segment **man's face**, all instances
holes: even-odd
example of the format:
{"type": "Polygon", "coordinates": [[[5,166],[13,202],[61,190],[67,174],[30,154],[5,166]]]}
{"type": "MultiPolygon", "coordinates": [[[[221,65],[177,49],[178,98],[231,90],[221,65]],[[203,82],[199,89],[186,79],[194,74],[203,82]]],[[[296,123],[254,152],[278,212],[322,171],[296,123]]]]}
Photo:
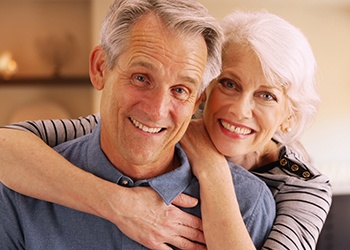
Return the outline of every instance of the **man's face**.
{"type": "Polygon", "coordinates": [[[151,177],[168,167],[174,156],[174,146],[181,139],[198,104],[198,92],[207,59],[207,48],[203,37],[197,36],[180,35],[168,30],[158,18],[152,14],[144,17],[137,22],[130,35],[130,42],[117,61],[113,69],[104,71],[104,91],[102,96],[101,109],[102,124],[101,131],[101,143],[103,151],[117,168],[135,178],[151,177]]]}

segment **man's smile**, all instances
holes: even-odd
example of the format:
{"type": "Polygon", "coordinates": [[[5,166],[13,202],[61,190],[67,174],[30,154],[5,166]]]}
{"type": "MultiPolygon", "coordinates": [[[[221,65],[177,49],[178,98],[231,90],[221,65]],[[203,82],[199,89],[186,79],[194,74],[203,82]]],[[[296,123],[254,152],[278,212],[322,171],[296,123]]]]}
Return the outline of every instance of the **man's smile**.
{"type": "Polygon", "coordinates": [[[158,133],[164,129],[162,128],[151,128],[130,117],[129,120],[130,118],[130,120],[135,126],[136,127],[143,131],[147,133],[155,134],[158,133]]]}

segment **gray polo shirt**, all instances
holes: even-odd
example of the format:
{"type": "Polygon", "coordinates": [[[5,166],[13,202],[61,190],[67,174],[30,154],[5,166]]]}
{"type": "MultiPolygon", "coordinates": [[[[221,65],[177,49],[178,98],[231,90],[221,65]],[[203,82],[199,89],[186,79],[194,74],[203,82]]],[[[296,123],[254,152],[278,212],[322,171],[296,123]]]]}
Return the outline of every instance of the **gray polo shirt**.
{"type": "MultiPolygon", "coordinates": [[[[92,215],[47,202],[31,198],[12,191],[1,184],[0,189],[0,249],[28,249],[38,250],[57,249],[61,250],[70,249],[124,249],[147,249],[124,235],[115,225],[108,221],[92,215]]],[[[181,161],[181,166],[173,171],[151,179],[134,181],[121,173],[110,163],[100,148],[100,124],[91,134],[60,145],[55,149],[74,164],[87,171],[109,181],[130,187],[139,186],[151,186],[169,205],[175,197],[181,193],[185,193],[195,197],[199,198],[199,185],[197,179],[192,175],[187,158],[180,146],[176,145],[176,153],[181,161]]],[[[245,224],[256,246],[260,249],[269,232],[275,217],[275,203],[271,194],[264,182],[239,166],[231,165],[231,171],[237,197],[245,224]]],[[[200,206],[183,210],[200,217],[200,206]]]]}

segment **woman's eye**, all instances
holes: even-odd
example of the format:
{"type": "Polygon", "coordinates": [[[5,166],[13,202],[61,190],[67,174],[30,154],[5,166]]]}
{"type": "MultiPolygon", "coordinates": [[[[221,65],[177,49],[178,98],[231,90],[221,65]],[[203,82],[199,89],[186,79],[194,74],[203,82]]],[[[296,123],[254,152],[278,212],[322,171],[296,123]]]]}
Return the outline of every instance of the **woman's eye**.
{"type": "Polygon", "coordinates": [[[222,92],[228,95],[236,94],[237,93],[241,91],[241,90],[238,84],[234,81],[227,78],[221,78],[223,79],[219,79],[218,82],[221,87],[220,88],[222,92]]]}
{"type": "Polygon", "coordinates": [[[277,98],[273,95],[269,93],[261,93],[260,96],[264,99],[270,101],[277,101],[277,98]]]}
{"type": "Polygon", "coordinates": [[[225,88],[229,89],[233,89],[237,88],[236,83],[228,79],[223,79],[218,82],[225,88]]]}

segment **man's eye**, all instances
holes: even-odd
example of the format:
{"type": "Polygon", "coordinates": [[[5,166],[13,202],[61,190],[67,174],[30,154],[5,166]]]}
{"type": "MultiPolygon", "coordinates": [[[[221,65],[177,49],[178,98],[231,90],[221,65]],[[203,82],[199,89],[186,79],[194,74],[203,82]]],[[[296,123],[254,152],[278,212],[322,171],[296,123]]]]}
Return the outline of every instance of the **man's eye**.
{"type": "Polygon", "coordinates": [[[181,87],[175,87],[174,89],[173,87],[173,92],[175,97],[180,100],[187,100],[189,98],[190,94],[189,90],[187,88],[181,87]]]}
{"type": "Polygon", "coordinates": [[[177,93],[181,94],[185,92],[186,91],[182,88],[179,87],[174,89],[177,93]]]}
{"type": "Polygon", "coordinates": [[[142,82],[146,82],[147,79],[145,79],[147,78],[142,75],[136,75],[135,78],[137,81],[142,82]]]}
{"type": "Polygon", "coordinates": [[[149,86],[150,82],[148,77],[144,75],[140,74],[134,74],[131,79],[132,79],[132,81],[135,86],[144,87],[149,86]]]}

